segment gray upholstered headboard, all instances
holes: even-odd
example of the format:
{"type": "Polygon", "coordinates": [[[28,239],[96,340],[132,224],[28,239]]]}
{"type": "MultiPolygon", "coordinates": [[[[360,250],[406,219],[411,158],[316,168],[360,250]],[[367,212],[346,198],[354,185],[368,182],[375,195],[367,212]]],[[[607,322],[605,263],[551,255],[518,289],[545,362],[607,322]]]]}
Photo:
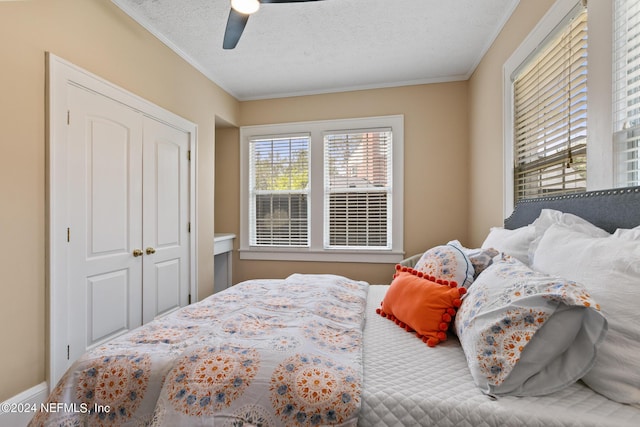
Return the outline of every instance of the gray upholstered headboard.
{"type": "Polygon", "coordinates": [[[543,208],[553,209],[577,215],[587,220],[595,225],[612,233],[618,228],[633,228],[640,225],[640,187],[631,187],[606,190],[593,191],[561,196],[554,196],[523,200],[517,204],[511,216],[503,221],[506,229],[514,229],[531,223],[536,219],[543,208]]]}

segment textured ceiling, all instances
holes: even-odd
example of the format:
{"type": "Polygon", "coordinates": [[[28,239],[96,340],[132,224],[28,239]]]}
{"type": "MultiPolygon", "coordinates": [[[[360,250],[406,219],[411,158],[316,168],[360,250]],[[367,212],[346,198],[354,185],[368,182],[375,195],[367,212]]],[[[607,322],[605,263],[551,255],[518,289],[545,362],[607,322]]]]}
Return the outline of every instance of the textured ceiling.
{"type": "Polygon", "coordinates": [[[223,51],[222,42],[230,6],[230,0],[111,0],[118,6],[213,81],[239,100],[247,100],[468,79],[517,4],[519,0],[331,0],[283,4],[263,4],[259,11],[251,16],[236,49],[223,51]]]}

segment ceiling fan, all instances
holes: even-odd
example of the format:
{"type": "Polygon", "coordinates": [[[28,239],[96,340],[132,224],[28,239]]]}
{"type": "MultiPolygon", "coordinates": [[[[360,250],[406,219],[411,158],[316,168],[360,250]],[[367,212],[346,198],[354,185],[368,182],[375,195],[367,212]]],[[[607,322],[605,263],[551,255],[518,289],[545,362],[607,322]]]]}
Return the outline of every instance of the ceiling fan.
{"type": "Polygon", "coordinates": [[[320,0],[231,0],[231,7],[226,27],[223,43],[223,49],[231,49],[235,48],[241,36],[250,15],[258,10],[261,4],[278,3],[292,3],[312,1],[322,1],[320,0]]]}

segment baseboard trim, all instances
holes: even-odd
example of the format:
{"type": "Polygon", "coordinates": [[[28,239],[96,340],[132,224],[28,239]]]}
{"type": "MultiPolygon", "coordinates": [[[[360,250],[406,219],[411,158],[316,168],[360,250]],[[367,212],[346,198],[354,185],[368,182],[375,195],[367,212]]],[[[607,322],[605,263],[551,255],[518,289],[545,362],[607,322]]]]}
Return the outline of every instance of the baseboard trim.
{"type": "Polygon", "coordinates": [[[4,412],[4,408],[23,409],[35,405],[39,408],[41,403],[45,402],[48,395],[48,386],[46,382],[43,382],[14,396],[0,404],[0,427],[25,427],[36,413],[30,411],[4,412]]]}

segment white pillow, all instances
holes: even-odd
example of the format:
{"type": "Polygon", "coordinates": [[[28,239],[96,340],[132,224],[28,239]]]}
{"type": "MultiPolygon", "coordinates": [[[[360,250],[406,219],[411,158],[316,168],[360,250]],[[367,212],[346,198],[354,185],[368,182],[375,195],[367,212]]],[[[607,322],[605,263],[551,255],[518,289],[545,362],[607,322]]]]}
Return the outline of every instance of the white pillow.
{"type": "Polygon", "coordinates": [[[532,224],[535,229],[536,236],[530,245],[528,252],[529,264],[533,264],[534,261],[535,251],[544,232],[554,224],[560,224],[575,231],[577,231],[592,237],[608,237],[610,234],[606,231],[594,225],[588,221],[576,215],[551,209],[542,209],[539,216],[532,224]]]}
{"type": "Polygon", "coordinates": [[[613,235],[619,238],[625,239],[628,240],[640,240],[640,226],[639,226],[632,229],[617,229],[614,233],[613,235]]]}
{"type": "Polygon", "coordinates": [[[512,230],[505,229],[501,227],[492,227],[489,234],[481,246],[484,249],[493,248],[508,255],[512,256],[525,264],[529,265],[528,252],[529,246],[536,236],[535,229],[532,225],[529,225],[512,230]]]}
{"type": "Polygon", "coordinates": [[[636,404],[640,403],[640,317],[637,313],[640,309],[640,241],[615,237],[592,237],[559,225],[553,225],[544,234],[535,252],[533,268],[547,274],[557,275],[582,283],[591,295],[600,305],[602,312],[608,320],[609,330],[604,342],[599,349],[594,368],[583,377],[583,381],[591,388],[613,400],[623,403],[636,404]]]}
{"type": "Polygon", "coordinates": [[[588,221],[576,215],[551,209],[542,209],[540,214],[538,217],[532,224],[536,229],[536,234],[540,236],[550,227],[555,224],[561,224],[575,231],[578,231],[593,237],[608,237],[610,234],[606,231],[594,225],[588,221]]]}

